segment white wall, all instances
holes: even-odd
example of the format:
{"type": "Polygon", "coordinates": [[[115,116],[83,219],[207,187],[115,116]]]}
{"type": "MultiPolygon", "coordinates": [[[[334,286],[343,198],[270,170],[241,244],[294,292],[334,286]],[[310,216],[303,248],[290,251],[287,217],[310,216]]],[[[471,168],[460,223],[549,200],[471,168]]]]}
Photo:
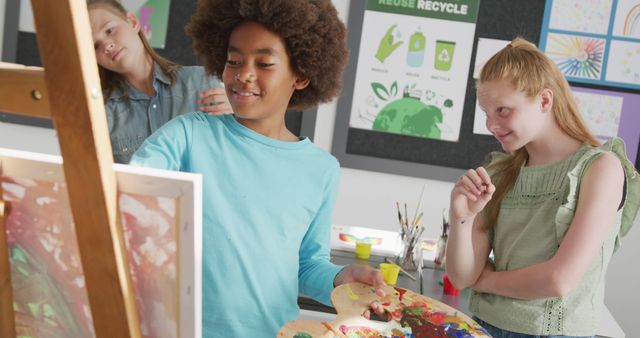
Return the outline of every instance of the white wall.
{"type": "Polygon", "coordinates": [[[8,123],[0,122],[0,147],[30,151],[34,152],[58,155],[60,154],[57,137],[54,129],[40,128],[8,123]]]}
{"type": "Polygon", "coordinates": [[[640,330],[638,310],[640,303],[640,218],[638,218],[634,227],[622,243],[622,248],[613,257],[609,267],[606,279],[606,283],[605,302],[611,313],[626,334],[627,338],[640,337],[640,330]]]}
{"type": "MultiPolygon", "coordinates": [[[[397,230],[397,216],[395,212],[395,201],[406,202],[414,206],[424,183],[427,184],[423,205],[424,212],[425,236],[434,238],[440,230],[442,208],[447,207],[452,183],[436,181],[345,168],[341,169],[341,181],[333,223],[345,225],[358,226],[389,230],[397,230]]],[[[640,302],[640,266],[637,261],[640,255],[640,224],[637,224],[623,244],[623,248],[614,256],[607,275],[606,304],[609,309],[628,337],[640,337],[640,328],[637,324],[637,307],[640,302]]],[[[29,127],[0,123],[0,147],[30,150],[52,154],[59,154],[55,133],[52,129],[29,127]]],[[[331,147],[336,110],[334,102],[319,107],[315,133],[315,143],[328,151],[331,147]]],[[[333,0],[342,17],[346,20],[349,1],[333,0]]]]}

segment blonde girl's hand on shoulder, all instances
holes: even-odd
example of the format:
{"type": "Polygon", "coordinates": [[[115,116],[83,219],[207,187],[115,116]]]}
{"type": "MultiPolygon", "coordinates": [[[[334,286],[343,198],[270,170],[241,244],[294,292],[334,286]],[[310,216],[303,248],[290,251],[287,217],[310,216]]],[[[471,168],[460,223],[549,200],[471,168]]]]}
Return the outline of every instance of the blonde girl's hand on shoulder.
{"type": "Polygon", "coordinates": [[[200,93],[200,97],[199,101],[200,109],[204,112],[212,115],[216,115],[229,114],[233,113],[232,108],[229,101],[224,88],[209,88],[200,93]]]}
{"type": "Polygon", "coordinates": [[[486,170],[482,166],[475,169],[469,169],[457,180],[451,193],[450,210],[451,216],[459,220],[470,219],[479,213],[491,199],[495,189],[490,177],[486,170]]]}

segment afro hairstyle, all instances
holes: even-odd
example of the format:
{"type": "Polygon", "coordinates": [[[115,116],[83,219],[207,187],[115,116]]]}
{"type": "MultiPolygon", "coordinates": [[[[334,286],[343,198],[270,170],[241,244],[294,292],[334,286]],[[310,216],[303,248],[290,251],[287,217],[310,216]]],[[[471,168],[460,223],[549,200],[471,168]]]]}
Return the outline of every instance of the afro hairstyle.
{"type": "Polygon", "coordinates": [[[330,100],[341,92],[344,68],[348,59],[348,50],[346,46],[346,29],[344,24],[339,18],[336,10],[330,0],[199,0],[196,12],[186,27],[186,32],[193,40],[193,46],[199,57],[203,60],[205,68],[209,74],[213,74],[221,78],[226,64],[229,38],[235,28],[245,22],[258,22],[282,38],[289,55],[292,70],[309,78],[310,84],[303,89],[294,91],[289,103],[289,108],[305,109],[330,100]]]}

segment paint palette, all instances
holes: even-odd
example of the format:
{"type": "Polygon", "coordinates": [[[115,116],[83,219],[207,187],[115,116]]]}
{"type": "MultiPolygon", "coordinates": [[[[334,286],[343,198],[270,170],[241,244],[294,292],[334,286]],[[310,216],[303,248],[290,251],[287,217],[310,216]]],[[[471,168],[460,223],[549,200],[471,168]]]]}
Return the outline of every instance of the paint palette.
{"type": "Polygon", "coordinates": [[[318,322],[307,320],[299,320],[288,322],[281,329],[277,337],[298,338],[371,337],[410,338],[453,337],[459,338],[474,337],[491,337],[480,325],[463,313],[445,304],[428,297],[418,294],[406,289],[387,286],[385,290],[387,295],[383,298],[379,297],[371,286],[359,283],[349,283],[337,287],[333,292],[331,298],[338,314],[336,319],[331,322],[318,322]],[[374,300],[379,301],[390,315],[391,319],[387,322],[373,321],[365,318],[363,314],[374,300]]]}

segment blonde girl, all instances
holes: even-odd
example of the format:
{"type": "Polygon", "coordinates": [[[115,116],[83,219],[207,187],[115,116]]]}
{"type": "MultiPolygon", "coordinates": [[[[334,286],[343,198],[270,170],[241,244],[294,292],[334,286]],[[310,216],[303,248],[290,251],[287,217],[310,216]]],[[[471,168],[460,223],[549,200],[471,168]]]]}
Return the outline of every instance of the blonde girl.
{"type": "Polygon", "coordinates": [[[203,68],[198,66],[181,66],[160,56],[149,44],[142,31],[140,23],[134,14],[126,11],[117,0],[87,0],[93,40],[103,91],[114,157],[115,162],[128,163],[131,156],[144,140],[165,123],[174,117],[189,112],[201,110],[212,114],[231,113],[231,108],[222,85],[215,77],[207,76],[203,68]]]}

